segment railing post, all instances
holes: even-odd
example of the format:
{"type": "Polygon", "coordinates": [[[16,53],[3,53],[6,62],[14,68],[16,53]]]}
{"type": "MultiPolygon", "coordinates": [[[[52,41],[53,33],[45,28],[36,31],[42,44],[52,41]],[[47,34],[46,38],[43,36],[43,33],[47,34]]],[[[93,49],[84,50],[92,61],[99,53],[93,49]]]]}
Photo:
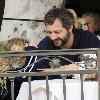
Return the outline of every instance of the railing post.
{"type": "Polygon", "coordinates": [[[63,92],[64,100],[66,100],[66,85],[65,78],[66,80],[66,75],[61,75],[63,80],[63,92]]]}
{"type": "Polygon", "coordinates": [[[48,76],[46,76],[46,88],[47,100],[49,100],[49,85],[48,80],[48,76]]]}
{"type": "Polygon", "coordinates": [[[83,74],[80,74],[81,84],[81,100],[84,100],[84,96],[83,83],[83,74]]]}
{"type": "Polygon", "coordinates": [[[98,73],[97,72],[98,82],[98,100],[100,100],[100,47],[97,51],[97,61],[98,59],[97,63],[98,73]]]}
{"type": "Polygon", "coordinates": [[[31,89],[31,77],[28,77],[28,81],[29,87],[29,95],[28,99],[31,100],[32,100],[31,89]]]}
{"type": "Polygon", "coordinates": [[[11,84],[11,96],[12,100],[14,100],[14,77],[9,77],[11,84]]]}

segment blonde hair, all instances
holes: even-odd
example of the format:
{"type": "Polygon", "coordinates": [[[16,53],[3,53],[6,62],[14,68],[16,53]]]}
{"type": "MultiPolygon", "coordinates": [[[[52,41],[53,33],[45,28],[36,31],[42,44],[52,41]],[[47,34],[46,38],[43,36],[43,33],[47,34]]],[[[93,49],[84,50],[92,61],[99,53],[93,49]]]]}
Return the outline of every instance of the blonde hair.
{"type": "MultiPolygon", "coordinates": [[[[24,51],[24,49],[26,46],[27,43],[28,45],[29,41],[28,40],[19,38],[13,38],[9,40],[5,43],[4,50],[5,51],[24,51]]],[[[0,58],[0,70],[4,72],[5,71],[10,69],[11,65],[13,62],[14,61],[20,60],[20,58],[22,59],[22,57],[7,57],[4,57],[0,58]]],[[[20,66],[23,66],[23,64],[21,65],[20,63],[20,66]]],[[[21,62],[19,61],[18,61],[19,63],[21,62]]]]}
{"type": "MultiPolygon", "coordinates": [[[[0,57],[0,70],[1,72],[5,72],[10,69],[12,68],[10,67],[13,67],[12,63],[13,64],[15,64],[14,66],[15,66],[16,68],[16,63],[17,65],[18,63],[17,67],[21,67],[25,64],[25,57],[0,57]]],[[[26,46],[27,43],[28,45],[29,41],[28,40],[19,38],[13,38],[9,40],[4,44],[3,51],[24,51],[24,49],[26,46]]],[[[6,77],[2,78],[0,78],[0,86],[3,88],[1,89],[6,88],[4,89],[8,88],[6,86],[6,77]],[[4,86],[6,87],[3,87],[4,86]]]]}
{"type": "Polygon", "coordinates": [[[6,44],[6,50],[9,51],[23,51],[26,46],[26,44],[29,44],[29,41],[25,39],[17,38],[13,38],[9,40],[8,40],[6,44]]]}

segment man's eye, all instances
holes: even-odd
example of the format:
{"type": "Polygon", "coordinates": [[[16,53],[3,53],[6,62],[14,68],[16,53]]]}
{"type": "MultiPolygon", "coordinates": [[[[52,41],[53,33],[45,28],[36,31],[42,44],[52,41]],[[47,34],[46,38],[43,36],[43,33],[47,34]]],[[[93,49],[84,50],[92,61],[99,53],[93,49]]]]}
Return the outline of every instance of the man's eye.
{"type": "Polygon", "coordinates": [[[59,34],[61,32],[56,32],[54,33],[59,34]]]}
{"type": "Polygon", "coordinates": [[[48,32],[48,34],[52,34],[52,32],[48,32]]]}

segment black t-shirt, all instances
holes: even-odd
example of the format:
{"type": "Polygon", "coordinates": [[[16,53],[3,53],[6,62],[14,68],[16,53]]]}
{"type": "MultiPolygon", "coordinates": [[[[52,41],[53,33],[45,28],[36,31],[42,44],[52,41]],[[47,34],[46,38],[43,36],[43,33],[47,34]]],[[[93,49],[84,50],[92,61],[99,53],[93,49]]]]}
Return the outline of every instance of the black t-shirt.
{"type": "MultiPolygon", "coordinates": [[[[73,45],[71,49],[76,49],[91,48],[100,48],[100,41],[97,36],[93,33],[91,33],[87,31],[80,30],[76,30],[73,32],[74,36],[74,41],[73,45]]],[[[47,50],[53,50],[58,49],[60,48],[55,47],[53,43],[49,38],[48,36],[46,37],[41,41],[40,42],[38,45],[39,50],[40,49],[47,50]]]]}

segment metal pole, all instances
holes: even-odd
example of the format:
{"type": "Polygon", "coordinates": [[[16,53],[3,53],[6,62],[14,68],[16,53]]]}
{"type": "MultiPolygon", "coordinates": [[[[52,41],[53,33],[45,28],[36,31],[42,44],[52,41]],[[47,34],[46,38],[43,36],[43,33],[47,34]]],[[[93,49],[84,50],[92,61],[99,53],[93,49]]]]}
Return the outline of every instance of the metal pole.
{"type": "Polygon", "coordinates": [[[14,77],[10,77],[11,87],[11,96],[12,100],[14,100],[14,77]]]}
{"type": "Polygon", "coordinates": [[[49,100],[49,85],[48,80],[48,76],[46,76],[46,88],[47,100],[49,100]]]}
{"type": "Polygon", "coordinates": [[[100,49],[98,49],[97,52],[97,58],[98,60],[97,63],[98,61],[97,66],[98,70],[99,70],[97,75],[98,79],[98,100],[100,100],[100,49]]]}
{"type": "Polygon", "coordinates": [[[66,85],[65,78],[66,80],[66,75],[64,75],[63,77],[62,75],[63,83],[63,90],[64,100],[66,100],[66,85]]]}
{"type": "Polygon", "coordinates": [[[84,95],[83,84],[83,74],[80,74],[81,82],[81,100],[84,100],[84,95]]]}
{"type": "Polygon", "coordinates": [[[28,81],[29,87],[29,98],[28,96],[29,100],[32,100],[31,89],[31,77],[28,77],[28,81]]]}

